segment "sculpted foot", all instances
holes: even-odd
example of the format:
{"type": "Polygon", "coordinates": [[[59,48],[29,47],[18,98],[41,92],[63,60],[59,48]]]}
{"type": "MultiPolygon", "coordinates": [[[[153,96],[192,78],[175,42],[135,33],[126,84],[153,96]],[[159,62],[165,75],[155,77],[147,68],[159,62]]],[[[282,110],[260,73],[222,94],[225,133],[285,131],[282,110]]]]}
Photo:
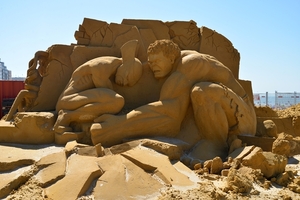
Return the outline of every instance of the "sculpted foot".
{"type": "Polygon", "coordinates": [[[67,142],[71,141],[76,140],[77,142],[81,140],[84,136],[85,135],[84,132],[65,132],[61,134],[57,133],[55,135],[55,142],[56,144],[65,145],[67,142]]]}
{"type": "Polygon", "coordinates": [[[96,123],[92,124],[92,125],[90,129],[92,143],[95,145],[101,143],[101,145],[104,141],[101,140],[102,128],[101,124],[99,123],[96,123]]]}
{"type": "Polygon", "coordinates": [[[111,129],[105,128],[103,122],[102,124],[98,123],[93,123],[90,129],[92,143],[95,145],[100,144],[107,147],[118,144],[122,142],[122,135],[118,134],[115,131],[111,131],[111,129]]]}
{"type": "Polygon", "coordinates": [[[69,132],[73,130],[71,129],[73,128],[69,127],[69,122],[70,124],[68,117],[68,113],[62,110],[60,110],[58,114],[58,117],[54,126],[54,131],[58,133],[62,133],[61,134],[65,132],[69,132]]]}
{"type": "Polygon", "coordinates": [[[61,133],[67,132],[71,132],[72,130],[72,128],[71,127],[63,126],[58,126],[54,128],[55,132],[58,133],[63,134],[61,133]]]}

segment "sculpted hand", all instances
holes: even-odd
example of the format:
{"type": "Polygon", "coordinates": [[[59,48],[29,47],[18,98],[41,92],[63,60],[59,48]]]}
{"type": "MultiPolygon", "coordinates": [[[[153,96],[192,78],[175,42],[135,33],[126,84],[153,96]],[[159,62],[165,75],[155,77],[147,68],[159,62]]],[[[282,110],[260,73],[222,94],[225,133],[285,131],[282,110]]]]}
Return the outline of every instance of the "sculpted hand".
{"type": "Polygon", "coordinates": [[[123,137],[124,138],[122,125],[123,125],[122,121],[126,121],[126,115],[122,115],[118,116],[109,114],[104,114],[94,120],[95,123],[93,123],[90,129],[92,142],[95,145],[99,143],[104,146],[111,146],[122,142],[123,137]]]}
{"type": "Polygon", "coordinates": [[[115,82],[120,85],[125,86],[132,86],[136,84],[141,77],[142,73],[142,65],[140,61],[136,59],[137,60],[128,61],[122,64],[118,69],[116,73],[115,82]]]}
{"type": "Polygon", "coordinates": [[[123,76],[122,76],[118,74],[119,75],[116,75],[115,81],[118,85],[125,86],[128,84],[127,78],[123,78],[123,76]]]}
{"type": "Polygon", "coordinates": [[[129,81],[128,80],[129,74],[133,73],[132,72],[132,66],[127,64],[122,64],[118,69],[116,74],[115,81],[118,85],[125,86],[127,86],[129,81]]]}

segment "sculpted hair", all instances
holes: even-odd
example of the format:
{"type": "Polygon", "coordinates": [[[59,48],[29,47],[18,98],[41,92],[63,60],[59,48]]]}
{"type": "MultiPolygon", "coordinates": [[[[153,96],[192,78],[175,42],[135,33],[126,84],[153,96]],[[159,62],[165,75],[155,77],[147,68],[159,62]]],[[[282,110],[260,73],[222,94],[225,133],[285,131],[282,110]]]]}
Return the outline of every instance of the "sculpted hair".
{"type": "Polygon", "coordinates": [[[172,41],[170,40],[164,39],[162,40],[157,40],[153,43],[149,45],[147,52],[148,56],[150,54],[156,54],[160,52],[164,52],[163,53],[166,57],[170,57],[172,55],[176,56],[174,57],[176,58],[180,56],[180,51],[181,51],[178,45],[172,41]]]}

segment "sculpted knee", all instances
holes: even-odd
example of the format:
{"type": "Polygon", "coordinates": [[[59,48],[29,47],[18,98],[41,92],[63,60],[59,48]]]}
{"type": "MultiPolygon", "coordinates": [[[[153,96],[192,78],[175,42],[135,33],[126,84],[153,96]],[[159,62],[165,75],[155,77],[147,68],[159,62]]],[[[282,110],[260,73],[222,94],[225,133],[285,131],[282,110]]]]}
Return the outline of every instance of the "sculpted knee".
{"type": "Polygon", "coordinates": [[[224,88],[220,85],[215,83],[209,82],[201,82],[194,85],[191,92],[191,97],[192,101],[195,100],[199,102],[205,99],[218,99],[220,95],[224,93],[224,88]]]}
{"type": "Polygon", "coordinates": [[[114,102],[114,105],[118,108],[123,108],[124,104],[125,104],[125,100],[121,95],[117,94],[116,94],[114,102]]]}
{"type": "Polygon", "coordinates": [[[206,89],[207,85],[206,82],[204,83],[199,83],[194,85],[191,91],[191,96],[190,94],[192,102],[202,102],[204,99],[206,95],[206,89]]]}

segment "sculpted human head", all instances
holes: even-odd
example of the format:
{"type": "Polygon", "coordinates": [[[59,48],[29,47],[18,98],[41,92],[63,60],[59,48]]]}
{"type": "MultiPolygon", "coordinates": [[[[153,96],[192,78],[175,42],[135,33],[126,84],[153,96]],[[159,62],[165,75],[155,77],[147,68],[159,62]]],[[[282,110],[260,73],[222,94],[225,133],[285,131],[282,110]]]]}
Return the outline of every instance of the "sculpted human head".
{"type": "Polygon", "coordinates": [[[172,71],[174,62],[180,55],[180,49],[177,44],[173,42],[170,40],[156,40],[155,42],[149,45],[147,53],[148,55],[148,62],[150,67],[154,74],[155,78],[162,78],[166,76],[172,71]]]}
{"type": "Polygon", "coordinates": [[[139,59],[135,58],[133,60],[127,61],[122,64],[117,70],[115,78],[115,82],[119,85],[126,86],[132,86],[136,84],[141,77],[142,75],[142,64],[139,59]]]}

